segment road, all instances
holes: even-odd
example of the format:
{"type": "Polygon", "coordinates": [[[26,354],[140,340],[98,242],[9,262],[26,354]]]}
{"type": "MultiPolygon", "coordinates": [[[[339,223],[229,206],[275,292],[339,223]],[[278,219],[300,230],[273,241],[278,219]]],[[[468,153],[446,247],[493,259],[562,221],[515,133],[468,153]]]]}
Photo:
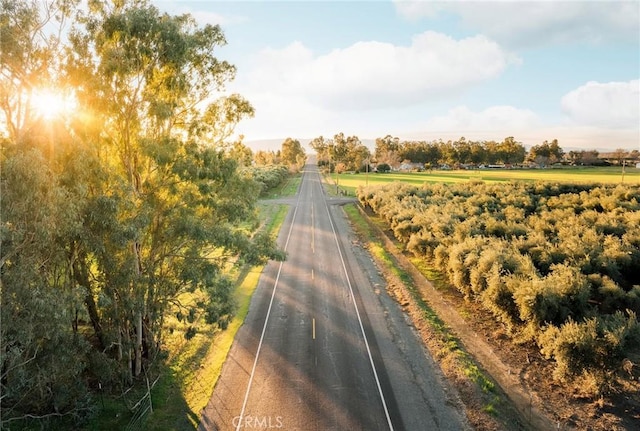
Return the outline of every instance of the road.
{"type": "Polygon", "coordinates": [[[281,429],[310,431],[315,430],[459,430],[468,428],[453,396],[443,387],[441,375],[407,322],[398,305],[387,296],[379,276],[361,248],[353,242],[342,209],[337,205],[345,201],[325,196],[316,164],[307,164],[296,196],[277,240],[289,255],[284,263],[270,263],[263,272],[244,323],[238,332],[208,406],[203,412],[199,430],[281,429]]]}

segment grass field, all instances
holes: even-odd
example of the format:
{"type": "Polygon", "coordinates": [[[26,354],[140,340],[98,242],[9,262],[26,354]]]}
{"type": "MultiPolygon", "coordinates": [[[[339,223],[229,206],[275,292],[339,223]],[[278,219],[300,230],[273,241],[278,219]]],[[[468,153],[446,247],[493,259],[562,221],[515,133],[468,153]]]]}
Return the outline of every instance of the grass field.
{"type": "MultiPolygon", "coordinates": [[[[441,182],[450,183],[473,181],[495,182],[516,181],[584,182],[607,183],[640,183],[640,169],[626,166],[623,178],[621,167],[600,167],[596,168],[588,167],[572,168],[507,170],[503,169],[487,170],[462,170],[444,171],[436,170],[429,172],[401,172],[358,174],[343,173],[337,176],[340,188],[353,195],[358,186],[382,184],[395,181],[417,184],[441,182]]],[[[336,175],[332,173],[331,181],[335,183],[336,175]]]]}

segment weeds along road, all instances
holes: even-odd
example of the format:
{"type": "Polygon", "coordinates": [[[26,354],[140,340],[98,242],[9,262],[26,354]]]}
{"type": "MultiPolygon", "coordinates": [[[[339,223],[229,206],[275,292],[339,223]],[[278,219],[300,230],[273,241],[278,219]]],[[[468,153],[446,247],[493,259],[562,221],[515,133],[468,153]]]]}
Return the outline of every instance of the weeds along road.
{"type": "Polygon", "coordinates": [[[289,255],[287,261],[266,266],[252,300],[249,312],[234,341],[211,399],[201,417],[200,430],[221,430],[275,429],[308,431],[319,430],[462,430],[468,427],[455,399],[443,385],[443,380],[433,361],[425,352],[418,337],[407,324],[397,304],[386,295],[373,265],[362,250],[351,242],[351,234],[340,205],[345,201],[325,196],[316,164],[307,164],[300,185],[278,239],[289,255]]]}

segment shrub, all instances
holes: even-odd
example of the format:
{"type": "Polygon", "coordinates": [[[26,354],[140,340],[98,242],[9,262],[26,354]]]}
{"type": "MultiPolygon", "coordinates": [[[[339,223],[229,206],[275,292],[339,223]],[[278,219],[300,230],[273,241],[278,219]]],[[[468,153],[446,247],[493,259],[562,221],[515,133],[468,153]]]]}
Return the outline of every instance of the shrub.
{"type": "Polygon", "coordinates": [[[516,329],[521,322],[519,318],[518,308],[514,300],[513,292],[519,288],[518,282],[524,282],[518,278],[508,276],[504,277],[503,270],[498,262],[494,262],[490,269],[485,273],[484,278],[486,287],[480,294],[481,301],[485,309],[489,310],[499,321],[506,325],[507,329],[511,334],[516,329]]]}
{"type": "Polygon", "coordinates": [[[521,284],[521,288],[514,292],[514,298],[519,310],[521,320],[529,325],[533,325],[535,331],[549,323],[558,326],[566,322],[569,318],[580,319],[592,314],[588,302],[590,295],[590,285],[585,275],[576,268],[565,265],[557,265],[552,268],[551,273],[542,278],[534,278],[528,283],[521,284]]]}
{"type": "Polygon", "coordinates": [[[639,326],[635,313],[630,313],[626,315],[618,311],[615,315],[589,318],[579,323],[571,319],[559,327],[550,325],[543,330],[538,340],[542,353],[548,358],[554,358],[556,362],[556,367],[553,374],[554,378],[564,381],[582,377],[596,378],[596,390],[603,390],[610,382],[614,370],[616,370],[624,356],[625,346],[638,340],[639,332],[639,326]]]}
{"type": "Polygon", "coordinates": [[[385,173],[390,171],[391,169],[390,165],[389,165],[386,163],[381,163],[376,166],[376,171],[381,173],[385,173]]]}

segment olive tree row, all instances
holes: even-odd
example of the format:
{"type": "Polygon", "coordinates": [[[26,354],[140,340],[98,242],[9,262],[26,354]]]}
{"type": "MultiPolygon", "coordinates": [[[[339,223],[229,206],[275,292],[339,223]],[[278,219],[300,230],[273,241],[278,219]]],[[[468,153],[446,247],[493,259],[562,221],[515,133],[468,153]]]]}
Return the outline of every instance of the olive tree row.
{"type": "Polygon", "coordinates": [[[636,185],[517,183],[487,184],[476,182],[453,185],[441,184],[419,186],[397,183],[384,186],[362,187],[357,191],[360,202],[371,209],[388,223],[396,238],[405,243],[408,250],[428,261],[448,277],[451,283],[470,301],[476,302],[492,313],[517,342],[531,341],[537,343],[542,353],[557,361],[556,377],[563,379],[592,376],[598,388],[607,384],[630,346],[640,335],[637,316],[640,311],[640,204],[640,187],[636,185]]]}

